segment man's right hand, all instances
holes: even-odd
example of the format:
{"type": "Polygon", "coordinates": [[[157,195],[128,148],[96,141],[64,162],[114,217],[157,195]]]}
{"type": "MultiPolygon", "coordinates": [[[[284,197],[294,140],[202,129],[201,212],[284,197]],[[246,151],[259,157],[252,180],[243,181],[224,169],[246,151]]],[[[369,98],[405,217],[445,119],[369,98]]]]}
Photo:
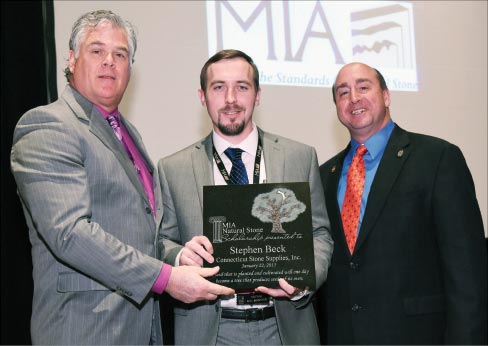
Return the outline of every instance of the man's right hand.
{"type": "Polygon", "coordinates": [[[217,274],[220,269],[219,267],[207,268],[202,268],[194,266],[178,266],[173,268],[167,285],[165,291],[174,298],[185,303],[191,303],[202,300],[214,300],[223,295],[231,295],[235,293],[233,289],[213,283],[204,278],[217,274]]]}

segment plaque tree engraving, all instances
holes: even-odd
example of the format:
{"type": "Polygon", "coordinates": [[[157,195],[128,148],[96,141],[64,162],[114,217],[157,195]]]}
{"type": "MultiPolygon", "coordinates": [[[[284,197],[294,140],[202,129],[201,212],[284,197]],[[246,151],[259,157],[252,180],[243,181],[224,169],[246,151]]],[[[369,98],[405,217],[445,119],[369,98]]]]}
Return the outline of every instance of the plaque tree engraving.
{"type": "Polygon", "coordinates": [[[300,214],[306,210],[306,205],[296,198],[295,193],[291,190],[283,188],[277,188],[268,193],[260,194],[255,198],[252,209],[252,215],[263,222],[273,223],[271,233],[286,233],[281,223],[294,221],[298,216],[300,214]]]}

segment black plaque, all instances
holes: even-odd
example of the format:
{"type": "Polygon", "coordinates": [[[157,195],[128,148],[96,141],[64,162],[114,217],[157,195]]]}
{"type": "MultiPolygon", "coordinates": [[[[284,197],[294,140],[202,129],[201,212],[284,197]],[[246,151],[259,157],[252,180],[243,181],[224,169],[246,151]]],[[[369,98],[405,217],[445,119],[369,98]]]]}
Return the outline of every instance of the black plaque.
{"type": "Polygon", "coordinates": [[[204,186],[203,231],[213,244],[215,263],[204,263],[208,267],[220,265],[220,272],[209,280],[236,289],[252,289],[259,286],[272,287],[279,287],[278,278],[284,278],[293,286],[301,288],[315,288],[315,276],[313,238],[311,216],[310,190],[308,182],[284,183],[239,185],[204,186]]]}

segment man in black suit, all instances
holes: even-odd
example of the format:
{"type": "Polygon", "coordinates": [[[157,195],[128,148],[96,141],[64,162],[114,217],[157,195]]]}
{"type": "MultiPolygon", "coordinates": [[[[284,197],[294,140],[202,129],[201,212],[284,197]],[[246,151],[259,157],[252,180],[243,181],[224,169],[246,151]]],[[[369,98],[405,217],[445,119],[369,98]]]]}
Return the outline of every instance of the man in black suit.
{"type": "Polygon", "coordinates": [[[323,298],[327,301],[327,343],[334,344],[486,344],[487,302],[487,261],[482,218],[476,197],[474,183],[462,153],[458,147],[441,139],[404,131],[390,119],[390,94],[383,76],[376,70],[362,63],[350,63],[339,71],[332,92],[339,120],[350,131],[351,141],[345,149],[320,167],[321,174],[335,247],[323,298]],[[357,174],[362,192],[358,198],[357,221],[354,212],[348,211],[353,204],[352,173],[348,174],[349,167],[360,165],[364,161],[363,172],[357,174]],[[366,146],[364,156],[353,160],[357,148],[366,146]],[[344,231],[349,223],[354,231],[346,237],[344,231]]]}

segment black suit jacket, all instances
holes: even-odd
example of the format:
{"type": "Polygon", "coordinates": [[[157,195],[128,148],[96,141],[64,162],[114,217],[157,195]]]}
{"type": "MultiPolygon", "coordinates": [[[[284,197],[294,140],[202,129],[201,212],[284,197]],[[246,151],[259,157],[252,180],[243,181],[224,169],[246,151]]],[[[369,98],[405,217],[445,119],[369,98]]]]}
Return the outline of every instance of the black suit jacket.
{"type": "Polygon", "coordinates": [[[327,307],[327,340],[329,344],[441,344],[446,343],[469,344],[486,344],[486,299],[487,291],[486,268],[486,252],[482,219],[476,198],[474,184],[464,158],[459,148],[441,139],[408,132],[395,126],[373,181],[361,227],[353,255],[349,253],[345,240],[337,197],[337,190],[343,163],[349,147],[322,165],[320,169],[335,248],[324,293],[327,307]]]}

